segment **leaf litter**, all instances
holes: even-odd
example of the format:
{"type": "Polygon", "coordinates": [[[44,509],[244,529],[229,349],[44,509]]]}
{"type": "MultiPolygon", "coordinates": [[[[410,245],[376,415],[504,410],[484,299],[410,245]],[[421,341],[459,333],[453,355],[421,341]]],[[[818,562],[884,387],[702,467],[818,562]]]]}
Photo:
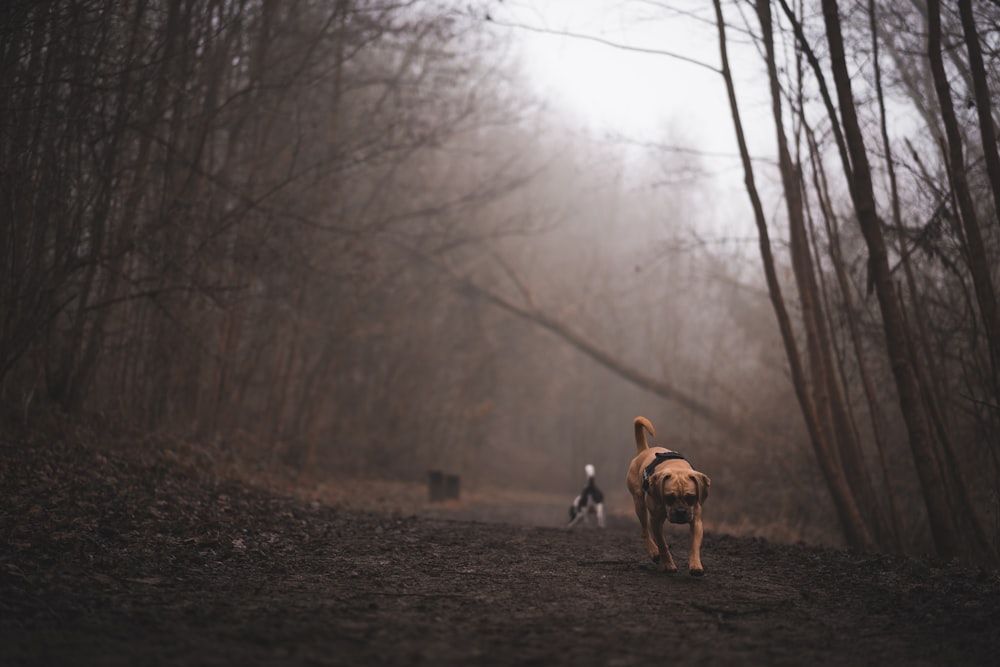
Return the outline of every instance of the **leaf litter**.
{"type": "MultiPolygon", "coordinates": [[[[707,576],[663,575],[645,558],[635,522],[613,517],[605,531],[391,513],[329,506],[221,475],[201,459],[188,461],[154,443],[98,426],[89,431],[4,429],[0,447],[0,665],[231,665],[642,665],[669,659],[670,664],[798,665],[813,661],[825,664],[987,665],[1000,653],[1000,580],[994,572],[952,563],[770,542],[760,539],[708,534],[703,549],[707,576]]],[[[687,532],[671,527],[670,538],[679,566],[687,561],[687,532]]]]}

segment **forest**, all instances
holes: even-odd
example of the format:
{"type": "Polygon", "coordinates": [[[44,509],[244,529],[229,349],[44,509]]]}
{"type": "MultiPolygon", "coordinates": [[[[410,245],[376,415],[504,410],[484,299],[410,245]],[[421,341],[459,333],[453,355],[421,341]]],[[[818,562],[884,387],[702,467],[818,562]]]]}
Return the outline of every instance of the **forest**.
{"type": "Polygon", "coordinates": [[[552,97],[528,84],[532,63],[517,47],[527,27],[571,39],[603,38],[533,21],[526,2],[377,0],[9,0],[0,16],[0,398],[5,420],[29,425],[54,411],[71,418],[95,415],[304,485],[373,478],[425,484],[428,469],[460,473],[464,490],[505,489],[573,497],[587,462],[595,465],[613,511],[631,511],[624,488],[633,417],[644,414],[657,426],[656,442],[689,455],[712,479],[708,531],[896,554],[927,554],[996,566],[1000,547],[1000,153],[1000,3],[986,0],[633,1],[645,15],[699,32],[709,46],[696,65],[680,61],[668,43],[643,45],[664,67],[701,67],[724,104],[726,159],[685,148],[684,119],[664,118],[662,137],[638,143],[567,120],[552,97]],[[722,173],[738,181],[737,197],[722,200],[722,173]]]}

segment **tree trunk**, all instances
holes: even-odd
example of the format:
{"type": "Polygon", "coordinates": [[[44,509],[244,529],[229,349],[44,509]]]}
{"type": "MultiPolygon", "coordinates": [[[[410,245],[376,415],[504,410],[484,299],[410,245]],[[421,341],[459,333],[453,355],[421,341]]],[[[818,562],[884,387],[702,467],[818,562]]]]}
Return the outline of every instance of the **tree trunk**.
{"type": "Polygon", "coordinates": [[[841,249],[839,226],[830,199],[826,176],[812,129],[807,126],[806,134],[810,149],[814,185],[830,248],[829,252],[842,302],[842,313],[846,321],[856,364],[868,408],[874,440],[880,463],[882,483],[886,492],[890,514],[894,529],[890,531],[897,548],[902,549],[900,530],[903,524],[903,515],[899,508],[898,497],[889,474],[886,449],[885,419],[876,388],[864,351],[852,290],[841,249]]]}
{"type": "Polygon", "coordinates": [[[861,452],[850,426],[843,396],[835,380],[828,331],[825,326],[805,222],[799,167],[793,163],[784,130],[780,85],[774,51],[772,20],[769,2],[757,2],[757,12],[761,27],[770,84],[773,117],[778,151],[778,158],[790,231],[790,247],[794,274],[799,294],[812,376],[811,389],[817,409],[817,418],[829,447],[836,452],[841,472],[851,490],[849,501],[866,510],[866,534],[862,536],[869,543],[857,545],[872,548],[876,544],[871,535],[880,532],[879,507],[868,475],[864,467],[861,452]]]}
{"type": "Polygon", "coordinates": [[[965,41],[969,57],[969,64],[974,91],[976,108],[985,160],[993,197],[995,215],[1000,216],[1000,152],[998,152],[996,133],[994,129],[992,103],[981,47],[975,23],[970,0],[958,0],[958,7],[961,19],[965,41]]]}
{"type": "Polygon", "coordinates": [[[947,497],[948,491],[934,461],[934,449],[927,418],[921,399],[921,391],[908,358],[906,329],[889,268],[886,246],[875,204],[874,192],[868,159],[856,111],[845,54],[837,0],[822,0],[822,5],[833,75],[835,81],[844,132],[853,171],[853,184],[851,191],[857,216],[869,253],[869,280],[877,295],[881,311],[888,355],[896,385],[901,410],[907,429],[915,464],[922,486],[934,543],[939,555],[950,558],[960,554],[959,535],[951,516],[941,499],[947,497]]]}
{"type": "Polygon", "coordinates": [[[733,119],[736,136],[744,169],[744,180],[754,213],[759,235],[759,245],[770,297],[778,322],[790,367],[794,387],[818,462],[826,480],[847,540],[851,545],[865,547],[873,545],[872,537],[863,519],[830,443],[831,435],[828,420],[822,424],[817,415],[817,408],[808,391],[807,382],[776,273],[764,212],[755,184],[751,162],[740,117],[728,59],[724,20],[719,0],[714,0],[715,11],[719,36],[722,69],[733,119]]]}
{"type": "Polygon", "coordinates": [[[998,368],[1000,364],[1000,322],[990,268],[965,170],[963,146],[942,56],[942,42],[940,8],[940,0],[928,0],[928,53],[947,141],[949,174],[959,209],[965,235],[967,257],[977,300],[987,339],[994,388],[998,387],[998,368]]]}

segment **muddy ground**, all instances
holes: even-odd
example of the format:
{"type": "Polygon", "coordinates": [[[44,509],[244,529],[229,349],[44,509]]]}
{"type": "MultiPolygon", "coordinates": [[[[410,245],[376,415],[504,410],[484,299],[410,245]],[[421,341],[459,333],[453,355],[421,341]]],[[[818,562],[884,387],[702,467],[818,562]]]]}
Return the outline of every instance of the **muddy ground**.
{"type": "MultiPolygon", "coordinates": [[[[1000,580],[995,573],[957,564],[771,543],[757,539],[707,534],[703,551],[706,577],[662,574],[645,558],[635,522],[616,517],[605,531],[486,522],[400,514],[371,513],[292,498],[234,481],[225,481],[170,456],[111,451],[72,438],[7,433],[0,447],[0,665],[568,665],[916,665],[995,664],[1000,651],[1000,580]]],[[[671,527],[672,545],[683,571],[688,544],[685,530],[671,527]]]]}

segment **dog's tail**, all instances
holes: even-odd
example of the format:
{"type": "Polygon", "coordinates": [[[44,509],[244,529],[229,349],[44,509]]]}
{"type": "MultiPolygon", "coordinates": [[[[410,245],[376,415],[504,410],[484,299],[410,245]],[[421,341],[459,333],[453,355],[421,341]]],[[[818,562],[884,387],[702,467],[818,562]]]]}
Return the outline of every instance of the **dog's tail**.
{"type": "Polygon", "coordinates": [[[641,416],[637,416],[634,420],[634,431],[637,450],[637,453],[641,453],[649,448],[645,432],[648,431],[649,435],[655,437],[655,432],[653,427],[649,420],[641,416]]]}

